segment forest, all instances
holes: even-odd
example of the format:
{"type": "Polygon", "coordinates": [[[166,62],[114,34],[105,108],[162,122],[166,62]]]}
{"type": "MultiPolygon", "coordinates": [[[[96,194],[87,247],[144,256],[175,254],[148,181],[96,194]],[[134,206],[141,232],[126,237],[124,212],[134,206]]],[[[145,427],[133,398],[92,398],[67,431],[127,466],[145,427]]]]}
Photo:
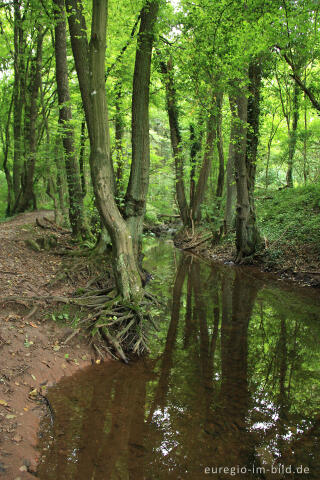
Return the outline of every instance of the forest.
{"type": "MultiPolygon", "coordinates": [[[[223,320],[236,340],[247,334],[250,318],[258,318],[257,303],[265,288],[260,276],[268,272],[275,279],[288,290],[320,286],[320,3],[316,0],[139,0],[0,0],[0,280],[4,322],[0,337],[9,331],[5,324],[19,318],[23,349],[32,349],[37,340],[29,340],[44,319],[73,328],[64,345],[87,333],[97,366],[107,356],[130,364],[132,355],[153,354],[154,331],[173,348],[176,341],[181,298],[185,298],[186,336],[201,349],[207,348],[213,361],[219,334],[223,350],[223,320]],[[173,286],[172,315],[168,331],[159,326],[169,294],[168,285],[173,286]],[[203,292],[212,289],[213,326],[200,323],[205,318],[203,292]],[[198,313],[199,337],[187,322],[194,308],[198,313]],[[209,282],[204,282],[203,264],[218,269],[209,282]],[[228,314],[243,323],[243,332],[228,326],[228,314]],[[205,335],[213,337],[209,348],[205,335]]],[[[284,409],[285,401],[290,358],[292,371],[297,367],[287,351],[281,358],[279,402],[284,409]]],[[[278,299],[273,303],[266,294],[275,318],[281,317],[279,348],[286,344],[286,321],[278,299]]],[[[247,374],[241,362],[248,344],[239,346],[240,373],[247,374]]],[[[310,288],[316,307],[311,319],[320,314],[315,292],[310,288]]],[[[159,380],[168,381],[174,362],[170,356],[166,378],[159,380]]],[[[46,396],[38,386],[32,390],[49,404],[46,396]]],[[[60,343],[53,342],[53,352],[59,356],[60,343]]],[[[204,365],[205,383],[211,374],[204,365]]],[[[199,473],[189,474],[192,479],[202,478],[199,473]]],[[[228,354],[220,351],[227,366],[228,354]]],[[[145,478],[140,471],[131,478],[145,478]]],[[[298,308],[290,296],[293,312],[298,308]]],[[[9,406],[6,397],[0,405],[9,406]]],[[[292,335],[299,337],[299,327],[292,335]]]]}
{"type": "Polygon", "coordinates": [[[318,137],[320,100],[318,76],[319,34],[317,1],[183,2],[110,3],[96,2],[56,1],[49,4],[39,1],[22,2],[18,1],[1,3],[1,214],[3,218],[36,208],[54,208],[56,223],[71,228],[75,241],[112,243],[116,285],[125,300],[141,295],[141,274],[138,260],[144,226],[179,216],[183,226],[181,240],[190,239],[186,231],[204,228],[212,234],[214,244],[233,234],[236,251],[234,259],[237,264],[274,242],[272,228],[283,229],[282,235],[301,237],[301,242],[310,243],[313,251],[319,247],[318,223],[319,191],[318,137]],[[298,205],[291,209],[299,198],[301,207],[311,211],[303,218],[298,205]],[[290,213],[292,218],[279,220],[290,213]]]}

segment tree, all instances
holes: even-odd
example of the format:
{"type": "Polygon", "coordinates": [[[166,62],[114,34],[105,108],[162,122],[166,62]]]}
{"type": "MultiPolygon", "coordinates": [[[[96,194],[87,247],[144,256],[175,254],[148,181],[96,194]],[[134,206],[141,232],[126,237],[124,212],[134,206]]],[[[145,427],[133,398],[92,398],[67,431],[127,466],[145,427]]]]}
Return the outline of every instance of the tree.
{"type": "Polygon", "coordinates": [[[37,24],[35,30],[36,39],[35,42],[35,52],[31,59],[29,76],[29,80],[26,91],[26,97],[24,121],[24,132],[25,140],[24,159],[25,157],[21,181],[21,187],[14,208],[14,213],[22,212],[32,207],[36,210],[36,199],[34,191],[34,178],[37,150],[37,136],[36,129],[39,110],[38,99],[41,81],[42,53],[43,40],[46,32],[40,24],[37,24]]]}
{"type": "MultiPolygon", "coordinates": [[[[68,17],[72,48],[84,107],[90,143],[90,161],[91,175],[97,207],[101,216],[104,227],[107,229],[112,241],[113,252],[114,272],[118,291],[124,299],[136,302],[140,300],[143,293],[141,279],[139,274],[137,254],[141,231],[141,220],[145,208],[144,204],[147,186],[148,161],[148,153],[136,151],[136,156],[134,160],[131,179],[128,189],[127,198],[137,203],[133,205],[132,211],[128,210],[126,216],[129,222],[122,216],[116,203],[114,192],[114,174],[111,158],[107,106],[105,88],[105,61],[107,14],[107,4],[101,0],[93,0],[91,32],[90,44],[88,44],[86,25],[81,2],[77,0],[67,0],[68,17]],[[143,178],[139,184],[139,176],[142,172],[143,178]]],[[[136,62],[136,88],[139,88],[139,80],[143,82],[144,94],[148,92],[148,75],[141,79],[139,75],[142,62],[148,62],[144,65],[150,70],[152,41],[153,35],[152,30],[157,14],[159,4],[157,0],[153,0],[146,5],[141,16],[140,37],[139,46],[141,53],[137,53],[136,62]],[[144,58],[144,47],[147,48],[148,55],[144,58]]],[[[143,130],[139,132],[140,138],[134,146],[138,149],[148,149],[147,130],[148,119],[144,119],[144,124],[135,126],[143,130]]],[[[144,98],[140,104],[138,114],[143,116],[147,114],[148,101],[144,98]]],[[[133,122],[137,121],[136,117],[133,122]]]]}
{"type": "Polygon", "coordinates": [[[177,101],[176,89],[174,83],[174,74],[172,56],[167,62],[161,61],[161,70],[164,77],[164,81],[166,90],[166,106],[168,114],[170,129],[171,144],[175,163],[175,173],[176,177],[175,182],[177,203],[184,226],[191,226],[200,219],[200,209],[206,191],[209,174],[211,168],[213,152],[217,133],[219,112],[221,108],[221,93],[214,90],[214,86],[210,86],[208,90],[210,98],[206,121],[206,140],[203,155],[203,159],[199,171],[198,180],[196,184],[194,180],[195,172],[194,157],[191,156],[193,163],[191,173],[191,188],[190,203],[188,204],[185,190],[184,173],[183,148],[177,101]]]}
{"type": "Polygon", "coordinates": [[[242,90],[236,89],[236,93],[233,97],[231,102],[233,106],[232,119],[235,131],[235,143],[234,147],[235,151],[235,175],[237,190],[236,223],[236,246],[237,250],[236,263],[242,262],[243,257],[249,256],[256,251],[260,239],[256,222],[254,202],[254,191],[256,164],[256,159],[259,131],[261,68],[255,59],[251,61],[248,71],[249,87],[249,94],[248,98],[244,87],[242,90]]]}
{"type": "Polygon", "coordinates": [[[70,97],[68,81],[67,53],[66,48],[66,29],[64,0],[53,0],[55,8],[55,48],[56,70],[56,79],[58,95],[59,111],[59,124],[61,128],[61,132],[65,156],[65,162],[67,177],[69,197],[69,216],[72,233],[74,238],[85,238],[87,234],[87,230],[85,224],[83,204],[83,194],[80,176],[80,166],[76,156],[75,148],[74,131],[72,123],[72,113],[70,103],[70,97]]]}

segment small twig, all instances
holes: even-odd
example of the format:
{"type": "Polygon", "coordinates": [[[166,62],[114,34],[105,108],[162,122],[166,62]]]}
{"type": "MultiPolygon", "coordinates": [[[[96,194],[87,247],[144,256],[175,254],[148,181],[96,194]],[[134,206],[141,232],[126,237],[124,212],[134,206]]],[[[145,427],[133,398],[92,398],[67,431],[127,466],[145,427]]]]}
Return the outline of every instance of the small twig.
{"type": "Polygon", "coordinates": [[[0,270],[1,275],[2,274],[15,275],[21,275],[21,274],[17,272],[5,271],[0,270]]]}
{"type": "Polygon", "coordinates": [[[66,344],[75,336],[80,332],[80,329],[79,328],[77,329],[68,336],[62,343],[66,344]]]}
{"type": "Polygon", "coordinates": [[[190,244],[192,245],[187,245],[182,248],[185,250],[186,250],[194,248],[198,246],[203,243],[204,243],[214,237],[212,236],[214,235],[211,235],[205,238],[203,238],[199,241],[195,243],[190,244]]]}
{"type": "Polygon", "coordinates": [[[27,316],[24,317],[24,320],[28,320],[34,316],[34,315],[38,310],[39,306],[37,305],[35,305],[27,315],[27,316]]]}

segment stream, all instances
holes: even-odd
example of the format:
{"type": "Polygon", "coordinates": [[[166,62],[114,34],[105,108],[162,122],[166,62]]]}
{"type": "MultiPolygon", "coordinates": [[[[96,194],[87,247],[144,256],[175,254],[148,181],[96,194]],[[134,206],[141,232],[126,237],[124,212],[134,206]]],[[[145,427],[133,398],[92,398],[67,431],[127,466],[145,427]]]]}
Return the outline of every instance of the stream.
{"type": "Polygon", "coordinates": [[[222,479],[320,479],[320,298],[319,291],[295,286],[249,268],[224,265],[207,265],[204,261],[175,249],[170,241],[149,240],[145,244],[144,267],[155,277],[147,286],[148,290],[162,299],[164,306],[159,309],[159,332],[152,335],[150,356],[132,362],[127,366],[120,362],[110,362],[90,367],[62,380],[47,392],[54,414],[54,422],[49,415],[42,420],[39,445],[40,453],[38,477],[43,480],[196,480],[205,478],[222,479]]]}

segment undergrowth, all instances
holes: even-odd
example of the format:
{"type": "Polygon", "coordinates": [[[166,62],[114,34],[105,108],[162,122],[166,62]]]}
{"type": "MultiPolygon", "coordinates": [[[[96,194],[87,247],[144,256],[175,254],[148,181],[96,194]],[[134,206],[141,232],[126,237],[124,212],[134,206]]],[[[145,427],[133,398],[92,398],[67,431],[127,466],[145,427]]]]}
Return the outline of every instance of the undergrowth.
{"type": "Polygon", "coordinates": [[[311,185],[304,187],[300,187],[278,191],[271,191],[260,194],[256,201],[256,206],[257,218],[259,229],[262,235],[266,240],[269,246],[274,247],[274,254],[278,250],[280,255],[280,245],[290,244],[294,246],[301,245],[311,245],[320,251],[320,185],[311,185]]]}

